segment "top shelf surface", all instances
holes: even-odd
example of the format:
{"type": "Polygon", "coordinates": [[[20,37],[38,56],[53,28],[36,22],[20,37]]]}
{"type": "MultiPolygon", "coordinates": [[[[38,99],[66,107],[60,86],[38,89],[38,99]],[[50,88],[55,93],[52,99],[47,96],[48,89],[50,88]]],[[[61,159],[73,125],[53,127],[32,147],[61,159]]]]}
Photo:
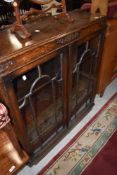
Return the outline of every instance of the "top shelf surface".
{"type": "Polygon", "coordinates": [[[27,39],[22,39],[16,34],[10,32],[10,29],[6,29],[6,30],[0,32],[0,61],[2,61],[4,57],[15,52],[21,51],[21,49],[28,49],[34,45],[41,45],[45,43],[45,44],[50,40],[55,40],[56,38],[60,38],[66,35],[71,32],[76,31],[80,31],[80,30],[100,21],[100,18],[92,19],[91,18],[90,14],[87,12],[79,10],[75,10],[71,12],[70,11],[70,15],[74,20],[74,22],[68,22],[67,19],[68,18],[62,17],[59,19],[55,19],[55,18],[51,16],[41,17],[35,17],[33,18],[25,25],[28,31],[32,34],[31,38],[27,39]]]}

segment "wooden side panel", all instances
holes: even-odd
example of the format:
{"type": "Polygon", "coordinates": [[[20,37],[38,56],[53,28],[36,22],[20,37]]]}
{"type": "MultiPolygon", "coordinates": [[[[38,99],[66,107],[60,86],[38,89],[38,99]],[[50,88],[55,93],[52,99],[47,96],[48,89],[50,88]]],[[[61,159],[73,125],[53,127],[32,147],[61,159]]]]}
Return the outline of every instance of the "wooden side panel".
{"type": "Polygon", "coordinates": [[[106,35],[104,46],[103,54],[102,59],[100,70],[99,80],[98,85],[98,93],[102,93],[106,87],[111,81],[113,76],[114,76],[113,73],[114,73],[113,71],[116,63],[117,57],[117,20],[110,20],[108,23],[108,29],[106,35]]]}

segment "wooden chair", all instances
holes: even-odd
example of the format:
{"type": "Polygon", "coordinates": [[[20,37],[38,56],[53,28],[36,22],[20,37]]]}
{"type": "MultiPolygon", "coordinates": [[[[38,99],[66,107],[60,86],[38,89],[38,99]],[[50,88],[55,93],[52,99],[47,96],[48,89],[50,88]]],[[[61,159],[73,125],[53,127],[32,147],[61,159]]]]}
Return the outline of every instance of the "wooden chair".
{"type": "Polygon", "coordinates": [[[33,3],[33,4],[41,6],[42,8],[41,10],[33,8],[29,8],[29,10],[25,12],[25,8],[23,11],[24,13],[25,14],[21,15],[21,2],[23,2],[23,0],[20,2],[16,0],[13,0],[12,3],[12,4],[14,11],[16,20],[13,25],[11,29],[11,32],[15,33],[15,32],[19,34],[21,38],[26,39],[24,38],[29,38],[31,35],[30,31],[29,33],[28,31],[23,24],[23,21],[27,22],[26,21],[31,15],[35,13],[39,13],[40,17],[42,15],[47,15],[47,12],[51,11],[50,12],[52,15],[52,9],[55,9],[54,14],[56,18],[64,17],[65,16],[69,22],[73,22],[74,21],[67,12],[66,5],[66,4],[65,0],[61,0],[61,2],[60,3],[55,0],[46,0],[48,1],[40,0],[29,0],[29,2],[33,3]],[[60,15],[57,15],[57,9],[59,9],[63,10],[58,14],[60,15]]]}
{"type": "MultiPolygon", "coordinates": [[[[109,18],[117,18],[117,14],[116,16],[117,10],[117,0],[110,0],[108,5],[108,9],[107,16],[109,18]]],[[[81,7],[81,9],[89,11],[91,10],[91,3],[84,3],[81,7]]]]}

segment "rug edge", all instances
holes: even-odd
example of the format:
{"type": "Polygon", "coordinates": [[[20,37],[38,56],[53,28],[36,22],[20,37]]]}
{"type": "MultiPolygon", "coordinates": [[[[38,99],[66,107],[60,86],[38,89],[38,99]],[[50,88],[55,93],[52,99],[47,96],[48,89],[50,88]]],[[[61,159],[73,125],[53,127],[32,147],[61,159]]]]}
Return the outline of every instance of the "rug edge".
{"type": "Polygon", "coordinates": [[[116,93],[112,95],[108,101],[98,110],[100,111],[96,111],[98,112],[91,118],[93,119],[90,119],[84,127],[77,133],[76,134],[62,149],[45,165],[40,172],[37,173],[37,175],[43,175],[47,170],[60,156],[61,155],[62,155],[69,146],[76,140],[78,136],[82,134],[85,129],[94,121],[97,117],[108,105],[116,96],[117,95],[117,91],[116,93]]]}

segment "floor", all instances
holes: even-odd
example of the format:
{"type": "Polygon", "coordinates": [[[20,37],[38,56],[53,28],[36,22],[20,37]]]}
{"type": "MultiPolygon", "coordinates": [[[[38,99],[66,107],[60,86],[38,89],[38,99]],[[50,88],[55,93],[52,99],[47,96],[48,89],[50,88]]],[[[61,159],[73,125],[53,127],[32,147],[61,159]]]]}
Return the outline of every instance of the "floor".
{"type": "Polygon", "coordinates": [[[57,145],[36,165],[35,165],[32,167],[25,166],[24,169],[23,169],[17,174],[20,175],[36,175],[50,160],[65,146],[78,131],[80,131],[83,126],[94,116],[97,112],[116,91],[117,93],[117,77],[106,89],[102,98],[100,98],[97,94],[95,100],[95,104],[91,111],[87,114],[85,118],[77,125],[76,126],[62,141],[61,139],[61,142],[57,145]]]}

